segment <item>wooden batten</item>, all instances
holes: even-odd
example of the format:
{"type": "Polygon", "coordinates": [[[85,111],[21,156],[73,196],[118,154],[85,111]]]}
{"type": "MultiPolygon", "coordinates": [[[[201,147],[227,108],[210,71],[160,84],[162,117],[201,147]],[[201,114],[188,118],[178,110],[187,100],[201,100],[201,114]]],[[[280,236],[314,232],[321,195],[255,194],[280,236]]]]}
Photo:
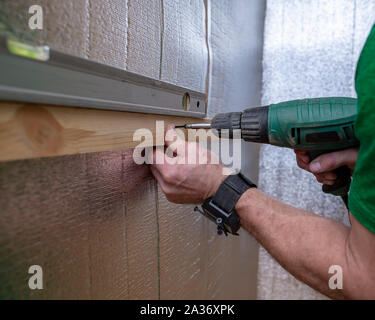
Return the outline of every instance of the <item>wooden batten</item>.
{"type": "Polygon", "coordinates": [[[29,104],[6,102],[0,102],[0,161],[65,155],[134,148],[142,141],[133,141],[133,135],[136,130],[143,128],[148,129],[153,133],[154,139],[153,144],[156,144],[155,137],[156,121],[164,121],[165,126],[169,123],[180,124],[205,121],[206,120],[173,116],[102,110],[29,104]]]}

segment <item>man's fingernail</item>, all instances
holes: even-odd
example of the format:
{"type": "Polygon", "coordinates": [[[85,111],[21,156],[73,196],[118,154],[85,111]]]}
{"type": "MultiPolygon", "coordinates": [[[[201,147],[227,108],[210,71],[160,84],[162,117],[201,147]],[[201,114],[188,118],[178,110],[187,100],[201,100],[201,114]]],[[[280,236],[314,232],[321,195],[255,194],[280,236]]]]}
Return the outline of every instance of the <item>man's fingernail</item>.
{"type": "Polygon", "coordinates": [[[313,172],[319,172],[321,168],[321,166],[319,162],[312,162],[310,165],[310,170],[313,172]]]}

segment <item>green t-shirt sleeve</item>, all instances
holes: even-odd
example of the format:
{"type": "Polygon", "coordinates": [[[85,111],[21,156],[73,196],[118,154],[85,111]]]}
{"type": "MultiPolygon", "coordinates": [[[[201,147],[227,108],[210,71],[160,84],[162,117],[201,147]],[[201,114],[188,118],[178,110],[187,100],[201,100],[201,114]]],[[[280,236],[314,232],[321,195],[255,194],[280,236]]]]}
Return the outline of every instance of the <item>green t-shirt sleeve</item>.
{"type": "Polygon", "coordinates": [[[358,98],[358,112],[355,124],[355,133],[360,142],[358,157],[351,185],[349,196],[349,210],[359,222],[372,232],[375,233],[375,25],[374,25],[362,51],[357,67],[355,84],[358,98]]]}

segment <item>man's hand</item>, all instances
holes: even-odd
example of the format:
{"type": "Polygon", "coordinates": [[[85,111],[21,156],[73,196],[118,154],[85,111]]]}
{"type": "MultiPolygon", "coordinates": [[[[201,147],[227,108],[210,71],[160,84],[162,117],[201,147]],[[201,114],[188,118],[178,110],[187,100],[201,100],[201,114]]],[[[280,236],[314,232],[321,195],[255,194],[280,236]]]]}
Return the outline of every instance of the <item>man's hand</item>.
{"type": "MultiPolygon", "coordinates": [[[[220,164],[212,164],[215,155],[198,144],[199,143],[187,142],[177,137],[173,126],[168,126],[165,137],[166,147],[170,147],[175,139],[179,147],[177,153],[171,157],[164,153],[164,150],[154,149],[153,160],[151,167],[152,173],[159,183],[168,200],[175,203],[190,203],[199,204],[204,202],[204,200],[214,195],[221,183],[226,177],[224,173],[225,168],[220,164]],[[188,157],[196,157],[196,164],[188,164],[188,157]],[[199,159],[206,164],[198,164],[199,159]],[[162,159],[163,164],[156,163],[162,159]]],[[[213,163],[220,163],[217,161],[213,163]]]]}
{"type": "Polygon", "coordinates": [[[308,151],[295,150],[296,155],[297,165],[301,168],[306,170],[314,174],[318,182],[329,185],[333,185],[337,177],[334,171],[335,169],[345,165],[349,167],[353,173],[357,159],[358,149],[353,148],[343,150],[325,154],[322,155],[310,162],[310,157],[308,151]]]}

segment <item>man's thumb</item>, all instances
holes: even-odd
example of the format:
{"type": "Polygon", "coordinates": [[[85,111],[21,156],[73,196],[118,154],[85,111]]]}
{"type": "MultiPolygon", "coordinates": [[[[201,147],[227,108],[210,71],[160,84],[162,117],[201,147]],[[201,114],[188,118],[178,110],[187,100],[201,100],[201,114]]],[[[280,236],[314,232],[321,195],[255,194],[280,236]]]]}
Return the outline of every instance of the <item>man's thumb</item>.
{"type": "Polygon", "coordinates": [[[310,163],[309,168],[312,173],[322,173],[331,171],[342,166],[347,165],[348,161],[350,161],[352,149],[348,149],[346,150],[337,151],[321,155],[315,159],[310,163]]]}

